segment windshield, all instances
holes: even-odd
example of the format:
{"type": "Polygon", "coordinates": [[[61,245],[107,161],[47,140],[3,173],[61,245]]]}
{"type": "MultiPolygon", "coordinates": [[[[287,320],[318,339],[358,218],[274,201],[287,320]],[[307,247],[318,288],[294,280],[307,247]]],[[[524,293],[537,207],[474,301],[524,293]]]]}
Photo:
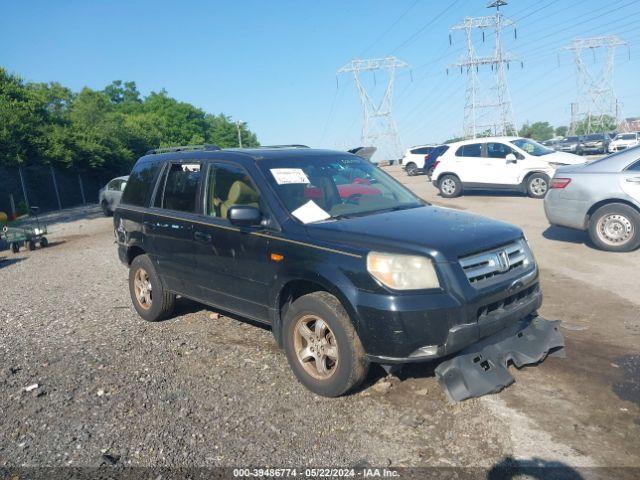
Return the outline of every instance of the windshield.
{"type": "Polygon", "coordinates": [[[344,156],[265,159],[259,165],[281,202],[292,215],[303,223],[311,223],[319,221],[372,214],[376,212],[418,207],[425,203],[373,164],[357,156],[344,156]]]}
{"type": "Polygon", "coordinates": [[[636,134],[630,133],[632,134],[621,134],[617,135],[616,139],[619,140],[636,140],[636,134]]]}
{"type": "Polygon", "coordinates": [[[554,150],[548,148],[530,139],[520,138],[521,139],[512,140],[511,143],[523,150],[529,154],[535,156],[541,156],[549,154],[554,153],[554,150]]]}

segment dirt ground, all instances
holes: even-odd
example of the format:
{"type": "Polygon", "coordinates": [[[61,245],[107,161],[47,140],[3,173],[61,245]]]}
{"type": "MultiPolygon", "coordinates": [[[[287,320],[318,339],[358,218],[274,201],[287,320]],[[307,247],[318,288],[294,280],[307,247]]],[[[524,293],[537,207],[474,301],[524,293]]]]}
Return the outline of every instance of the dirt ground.
{"type": "Polygon", "coordinates": [[[450,405],[433,377],[433,364],[409,366],[395,378],[374,367],[364,388],[351,396],[326,400],[307,392],[293,377],[269,330],[241,319],[212,316],[212,309],[181,299],[175,317],[153,325],[140,320],[131,306],[127,288],[127,271],[117,260],[110,219],[102,218],[95,209],[82,209],[50,217],[52,248],[14,255],[0,251],[0,333],[1,337],[0,466],[281,466],[424,466],[489,467],[506,464],[562,466],[585,478],[632,478],[639,470],[604,470],[596,467],[640,467],[640,289],[637,282],[640,251],[622,255],[598,251],[588,245],[585,234],[548,228],[541,202],[521,196],[476,194],[451,200],[440,198],[425,176],[407,177],[395,166],[387,170],[425,199],[439,205],[471,211],[515,223],[524,229],[539,261],[545,299],[541,315],[560,320],[567,343],[567,359],[550,358],[537,366],[512,371],[517,382],[501,393],[450,405]]]}

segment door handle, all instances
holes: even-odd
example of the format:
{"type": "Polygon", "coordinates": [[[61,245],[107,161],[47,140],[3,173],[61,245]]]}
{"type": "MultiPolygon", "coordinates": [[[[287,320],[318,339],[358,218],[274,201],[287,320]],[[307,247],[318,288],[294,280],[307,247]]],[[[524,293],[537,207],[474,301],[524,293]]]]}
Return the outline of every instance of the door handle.
{"type": "Polygon", "coordinates": [[[640,177],[631,177],[626,179],[626,182],[631,183],[640,183],[640,177]]]}
{"type": "Polygon", "coordinates": [[[194,236],[195,240],[206,243],[208,243],[212,242],[213,238],[214,237],[210,234],[200,231],[196,231],[195,233],[194,231],[194,236]]]}

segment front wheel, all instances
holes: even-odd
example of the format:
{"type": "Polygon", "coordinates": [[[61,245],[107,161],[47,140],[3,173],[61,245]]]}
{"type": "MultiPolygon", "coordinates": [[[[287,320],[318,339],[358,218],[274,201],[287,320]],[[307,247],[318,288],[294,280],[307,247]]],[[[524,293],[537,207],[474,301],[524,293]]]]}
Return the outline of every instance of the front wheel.
{"type": "Polygon", "coordinates": [[[133,305],[137,312],[144,320],[151,321],[157,321],[165,318],[170,314],[173,309],[175,301],[175,294],[166,291],[162,284],[151,259],[146,255],[140,255],[135,258],[131,264],[129,274],[129,289],[133,305]]]}
{"type": "Polygon", "coordinates": [[[413,176],[417,175],[417,166],[415,163],[411,162],[406,165],[405,170],[408,176],[413,176]]]}
{"type": "Polygon", "coordinates": [[[46,248],[49,244],[48,239],[46,237],[42,237],[40,240],[40,247],[42,248],[46,248]]]}
{"type": "Polygon", "coordinates": [[[15,254],[19,252],[20,247],[19,243],[14,242],[10,244],[10,248],[12,252],[13,253],[15,254]]]}
{"type": "Polygon", "coordinates": [[[326,292],[315,292],[296,299],[285,312],[283,320],[284,347],[288,362],[298,380],[307,388],[316,394],[328,397],[335,397],[345,394],[359,385],[367,376],[369,365],[365,357],[364,349],[347,313],[337,298],[326,292]]]}
{"type": "Polygon", "coordinates": [[[33,240],[29,240],[27,246],[28,244],[28,250],[30,251],[34,251],[36,248],[36,242],[33,240]]]}
{"type": "Polygon", "coordinates": [[[594,244],[600,249],[605,250],[619,252],[625,252],[633,250],[640,245],[640,214],[633,208],[623,204],[609,204],[598,209],[591,217],[589,224],[589,235],[594,244]]]}
{"type": "Polygon", "coordinates": [[[545,197],[549,188],[549,178],[546,174],[537,173],[528,177],[526,181],[526,187],[527,193],[531,198],[535,198],[540,199],[545,197]]]}
{"type": "Polygon", "coordinates": [[[462,190],[462,185],[459,178],[454,175],[444,175],[439,182],[439,187],[440,193],[443,197],[447,198],[451,198],[456,197],[460,195],[462,190]]]}

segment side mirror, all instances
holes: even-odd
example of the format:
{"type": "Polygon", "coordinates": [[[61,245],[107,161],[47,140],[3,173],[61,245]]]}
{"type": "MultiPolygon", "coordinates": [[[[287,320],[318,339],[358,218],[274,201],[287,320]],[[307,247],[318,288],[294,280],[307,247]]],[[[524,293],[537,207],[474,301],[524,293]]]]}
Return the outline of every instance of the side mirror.
{"type": "Polygon", "coordinates": [[[262,219],[262,215],[259,209],[255,207],[246,205],[235,205],[230,207],[227,213],[227,217],[231,224],[238,226],[252,226],[259,225],[262,219]]]}
{"type": "Polygon", "coordinates": [[[517,158],[514,153],[510,153],[506,155],[506,163],[517,163],[517,158]]]}

